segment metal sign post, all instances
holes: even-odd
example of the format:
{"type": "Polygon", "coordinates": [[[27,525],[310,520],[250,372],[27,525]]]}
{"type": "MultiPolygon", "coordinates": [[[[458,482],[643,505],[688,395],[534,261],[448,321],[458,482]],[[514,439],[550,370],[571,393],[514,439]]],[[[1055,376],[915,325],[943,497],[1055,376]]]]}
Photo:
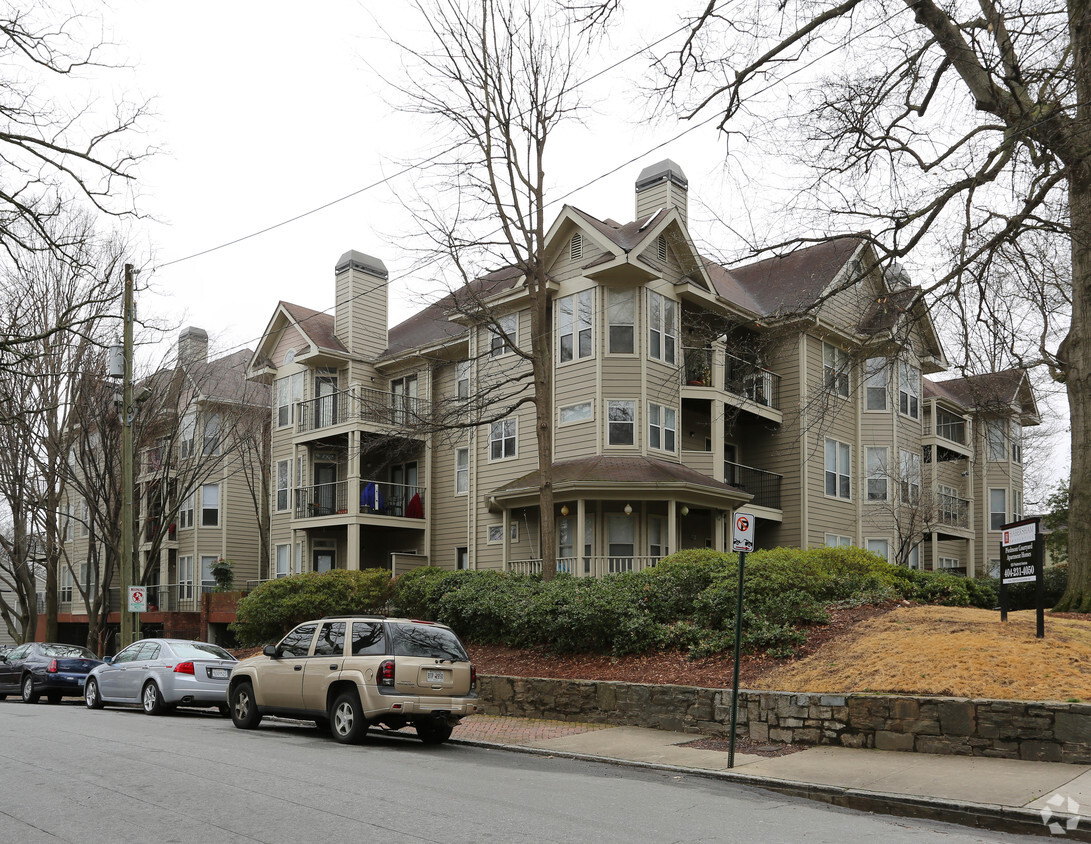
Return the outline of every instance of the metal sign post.
{"type": "Polygon", "coordinates": [[[736,738],[740,665],[745,563],[746,553],[754,549],[754,531],[756,519],[753,515],[736,512],[734,516],[732,539],[732,551],[737,552],[739,564],[738,571],[737,598],[735,629],[734,654],[728,768],[733,768],[736,738]]]}

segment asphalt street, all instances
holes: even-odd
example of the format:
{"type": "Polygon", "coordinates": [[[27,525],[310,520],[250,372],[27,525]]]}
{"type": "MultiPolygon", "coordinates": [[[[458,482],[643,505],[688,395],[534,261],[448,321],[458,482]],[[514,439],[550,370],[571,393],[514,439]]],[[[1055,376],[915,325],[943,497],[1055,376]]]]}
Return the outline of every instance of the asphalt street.
{"type": "Polygon", "coordinates": [[[313,727],[267,719],[256,732],[241,731],[212,712],[181,712],[153,718],[135,710],[88,711],[79,703],[27,705],[11,698],[0,704],[0,842],[202,842],[390,842],[794,842],[963,842],[1041,840],[979,832],[951,825],[865,814],[704,778],[450,744],[427,748],[409,736],[372,733],[364,746],[341,746],[313,727]]]}

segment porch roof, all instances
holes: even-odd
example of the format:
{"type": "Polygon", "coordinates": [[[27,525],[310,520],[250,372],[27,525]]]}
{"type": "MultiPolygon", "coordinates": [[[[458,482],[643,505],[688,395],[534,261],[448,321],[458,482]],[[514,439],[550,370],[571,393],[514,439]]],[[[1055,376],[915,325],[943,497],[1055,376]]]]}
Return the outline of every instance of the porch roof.
{"type": "MultiPolygon", "coordinates": [[[[611,498],[631,497],[635,500],[669,497],[692,502],[725,507],[743,503],[751,499],[752,495],[738,488],[719,481],[681,464],[640,455],[616,456],[595,455],[590,457],[554,462],[552,482],[556,499],[582,494],[611,498]]],[[[535,470],[494,490],[491,496],[499,502],[518,504],[517,499],[529,497],[537,498],[541,481],[539,471],[535,470]]]]}

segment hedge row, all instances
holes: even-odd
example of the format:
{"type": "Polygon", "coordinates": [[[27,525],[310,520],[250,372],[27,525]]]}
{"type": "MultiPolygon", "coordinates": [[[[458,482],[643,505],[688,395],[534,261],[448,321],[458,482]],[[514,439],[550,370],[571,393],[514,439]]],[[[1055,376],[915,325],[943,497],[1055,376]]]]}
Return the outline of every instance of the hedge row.
{"type": "MultiPolygon", "coordinates": [[[[731,648],[737,602],[738,556],[703,549],[678,552],[645,571],[613,575],[600,579],[559,576],[546,584],[539,578],[488,571],[452,571],[425,567],[403,575],[393,585],[390,610],[395,614],[449,623],[466,641],[521,647],[542,647],[557,653],[588,652],[623,654],[670,648],[682,649],[695,658],[731,648]]],[[[877,556],[857,548],[821,548],[806,550],[782,548],[751,553],[746,561],[743,620],[743,646],[748,650],[768,650],[775,656],[789,655],[806,639],[806,627],[828,621],[828,606],[869,603],[898,598],[934,604],[995,608],[995,584],[940,572],[920,572],[892,565],[877,556]]]]}

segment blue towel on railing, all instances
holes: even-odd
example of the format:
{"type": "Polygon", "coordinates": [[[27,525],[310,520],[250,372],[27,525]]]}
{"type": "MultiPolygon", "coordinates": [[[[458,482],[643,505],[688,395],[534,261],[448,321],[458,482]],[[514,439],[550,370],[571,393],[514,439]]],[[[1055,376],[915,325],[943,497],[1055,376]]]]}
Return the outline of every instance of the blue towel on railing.
{"type": "Polygon", "coordinates": [[[361,496],[361,505],[370,508],[376,512],[380,512],[384,506],[381,492],[378,486],[373,482],[367,482],[364,487],[361,496]]]}

